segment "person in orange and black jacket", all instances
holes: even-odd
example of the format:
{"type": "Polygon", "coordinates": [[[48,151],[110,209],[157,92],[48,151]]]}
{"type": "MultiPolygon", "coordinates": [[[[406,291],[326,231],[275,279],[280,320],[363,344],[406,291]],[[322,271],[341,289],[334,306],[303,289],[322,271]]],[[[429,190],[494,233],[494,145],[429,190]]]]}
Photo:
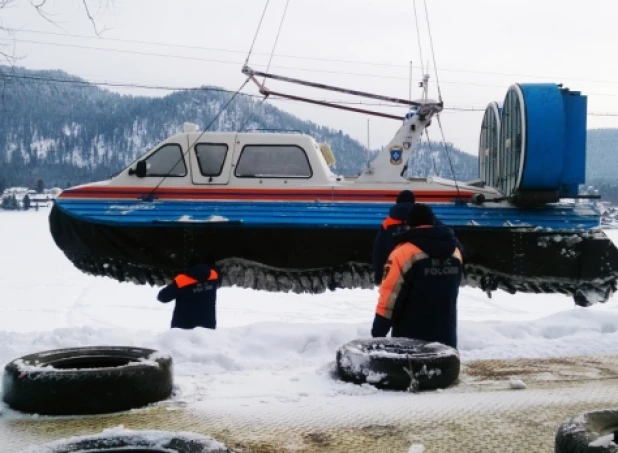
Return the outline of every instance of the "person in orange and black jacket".
{"type": "Polygon", "coordinates": [[[173,282],[159,291],[158,298],[159,302],[168,303],[176,298],[176,302],[171,323],[171,328],[192,329],[196,327],[202,327],[216,330],[216,301],[217,291],[220,286],[220,273],[214,266],[206,265],[198,254],[192,254],[188,260],[186,270],[176,276],[173,282]]]}
{"type": "MultiPolygon", "coordinates": [[[[395,205],[391,207],[389,215],[383,222],[374,239],[372,258],[372,265],[374,277],[374,283],[379,286],[383,277],[384,266],[389,255],[395,247],[396,243],[393,236],[402,232],[405,227],[405,221],[410,210],[415,205],[415,196],[413,192],[409,190],[402,190],[398,196],[395,205]]],[[[434,225],[440,227],[444,225],[434,214],[434,225]]],[[[462,244],[456,239],[459,250],[463,255],[464,252],[462,244]]]]}
{"type": "Polygon", "coordinates": [[[395,205],[391,207],[389,214],[383,222],[374,239],[372,258],[372,265],[374,277],[374,284],[379,285],[382,280],[384,265],[389,255],[395,246],[393,235],[402,231],[408,214],[415,202],[415,194],[409,190],[404,190],[398,195],[395,205]]]}
{"type": "Polygon", "coordinates": [[[392,337],[404,337],[433,342],[439,342],[457,349],[457,302],[463,271],[463,259],[453,232],[450,228],[444,225],[436,225],[433,213],[429,206],[417,203],[409,212],[406,223],[406,230],[395,236],[396,246],[385,264],[384,275],[379,291],[379,299],[371,333],[373,337],[385,337],[392,328],[392,337]]]}

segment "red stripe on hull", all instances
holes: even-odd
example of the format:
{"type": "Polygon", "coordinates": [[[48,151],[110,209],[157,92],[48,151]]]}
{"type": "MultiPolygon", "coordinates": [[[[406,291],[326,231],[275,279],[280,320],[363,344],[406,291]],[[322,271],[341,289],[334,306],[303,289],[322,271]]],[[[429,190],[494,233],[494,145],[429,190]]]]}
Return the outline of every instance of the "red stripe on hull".
{"type": "MultiPolygon", "coordinates": [[[[155,191],[154,196],[159,199],[178,200],[272,201],[296,201],[383,202],[393,202],[400,191],[376,191],[341,189],[336,190],[328,189],[235,189],[213,188],[204,189],[200,188],[160,188],[155,191]]],[[[67,189],[58,197],[64,199],[139,199],[151,193],[152,188],[118,187],[88,187],[76,189],[67,189]]],[[[416,196],[418,202],[454,202],[458,195],[456,191],[417,191],[416,196]]],[[[467,191],[461,191],[459,195],[465,198],[470,197],[475,193],[467,191]]]]}

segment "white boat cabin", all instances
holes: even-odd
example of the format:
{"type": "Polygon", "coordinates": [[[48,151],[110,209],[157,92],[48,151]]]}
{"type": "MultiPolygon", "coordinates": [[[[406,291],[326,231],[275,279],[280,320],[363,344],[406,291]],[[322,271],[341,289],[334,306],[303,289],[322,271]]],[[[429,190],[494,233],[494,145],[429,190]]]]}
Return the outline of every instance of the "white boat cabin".
{"type": "Polygon", "coordinates": [[[184,132],[173,135],[142,156],[114,177],[108,183],[115,186],[150,187],[157,184],[165,177],[160,187],[185,187],[193,185],[230,185],[234,187],[279,186],[333,185],[345,178],[333,174],[328,165],[335,162],[329,147],[324,144],[319,144],[309,135],[294,133],[267,133],[199,132],[186,123],[184,132]]]}
{"type": "MultiPolygon", "coordinates": [[[[200,132],[194,124],[186,123],[183,132],[169,137],[109,180],[94,184],[127,187],[165,187],[224,186],[238,188],[317,187],[350,187],[370,189],[395,189],[428,190],[453,189],[455,182],[440,178],[419,178],[407,179],[399,175],[404,166],[398,164],[391,169],[382,160],[388,161],[389,149],[383,150],[374,161],[375,169],[366,170],[360,177],[348,178],[333,173],[330,168],[336,161],[328,144],[316,142],[312,136],[299,133],[270,133],[200,132]]],[[[489,195],[496,193],[494,189],[475,184],[459,182],[459,187],[489,195]]],[[[400,153],[400,160],[407,161],[408,153],[400,153]]]]}

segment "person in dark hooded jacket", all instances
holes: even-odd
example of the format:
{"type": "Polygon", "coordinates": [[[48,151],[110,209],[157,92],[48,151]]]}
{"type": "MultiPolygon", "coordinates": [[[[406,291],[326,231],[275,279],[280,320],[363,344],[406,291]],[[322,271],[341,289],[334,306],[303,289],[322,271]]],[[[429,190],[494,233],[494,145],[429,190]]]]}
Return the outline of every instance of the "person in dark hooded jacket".
{"type": "MultiPolygon", "coordinates": [[[[372,258],[372,266],[374,277],[374,283],[379,286],[383,278],[383,270],[388,257],[397,244],[393,237],[404,230],[407,216],[411,209],[415,204],[415,196],[413,192],[409,190],[402,190],[398,196],[395,205],[391,207],[389,214],[383,222],[374,239],[372,258]]],[[[445,225],[434,215],[434,225],[440,227],[445,225]]],[[[457,246],[462,254],[464,254],[463,246],[456,237],[457,246]]]]}
{"type": "Polygon", "coordinates": [[[398,195],[395,205],[391,207],[389,214],[383,222],[374,239],[372,258],[372,265],[374,277],[374,284],[379,285],[382,280],[384,265],[389,255],[395,246],[393,235],[402,231],[408,214],[415,202],[415,194],[409,190],[404,190],[398,195]]]}
{"type": "Polygon", "coordinates": [[[457,302],[463,270],[463,259],[453,232],[447,225],[436,225],[433,213],[429,206],[417,203],[408,214],[406,230],[395,236],[396,246],[385,264],[384,277],[379,290],[379,299],[371,332],[373,337],[385,337],[392,328],[392,337],[404,337],[445,344],[457,348],[457,302]]]}
{"type": "Polygon", "coordinates": [[[220,285],[220,273],[215,267],[205,264],[199,255],[193,253],[188,260],[186,270],[175,277],[173,282],[159,291],[158,298],[159,302],[168,303],[176,298],[176,302],[171,323],[171,328],[191,329],[198,327],[216,329],[216,300],[217,290],[220,285]]]}

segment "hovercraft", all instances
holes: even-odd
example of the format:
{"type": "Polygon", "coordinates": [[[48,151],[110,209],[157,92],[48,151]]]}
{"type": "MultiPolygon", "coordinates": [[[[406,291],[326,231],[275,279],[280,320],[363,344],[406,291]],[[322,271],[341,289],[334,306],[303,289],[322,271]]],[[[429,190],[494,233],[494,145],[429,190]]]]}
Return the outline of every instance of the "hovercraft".
{"type": "Polygon", "coordinates": [[[256,71],[246,66],[242,71],[258,85],[261,93],[326,105],[330,104],[271,91],[255,79],[259,76],[407,105],[409,112],[403,117],[340,106],[335,107],[397,119],[402,123],[392,139],[356,178],[343,177],[330,170],[335,160],[329,146],[301,133],[199,131],[195,125],[186,123],[183,131],[165,139],[111,179],[65,189],[57,198],[50,214],[51,233],[58,246],[78,269],[86,273],[139,284],[164,285],[183,267],[187,255],[194,251],[217,263],[223,273],[223,285],[273,291],[318,293],[339,288],[372,288],[371,256],[373,240],[398,193],[405,188],[413,191],[418,202],[429,204],[442,222],[452,227],[465,249],[465,283],[489,293],[499,288],[509,292],[562,293],[573,297],[576,303],[583,306],[606,301],[615,290],[618,273],[618,250],[600,228],[600,214],[591,200],[579,194],[578,187],[585,182],[587,96],[554,84],[513,84],[508,90],[503,103],[489,103],[482,124],[479,154],[480,180],[472,181],[406,177],[405,167],[424,130],[441,111],[443,104],[426,98],[426,81],[424,99],[409,101],[344,89],[256,71]]]}

